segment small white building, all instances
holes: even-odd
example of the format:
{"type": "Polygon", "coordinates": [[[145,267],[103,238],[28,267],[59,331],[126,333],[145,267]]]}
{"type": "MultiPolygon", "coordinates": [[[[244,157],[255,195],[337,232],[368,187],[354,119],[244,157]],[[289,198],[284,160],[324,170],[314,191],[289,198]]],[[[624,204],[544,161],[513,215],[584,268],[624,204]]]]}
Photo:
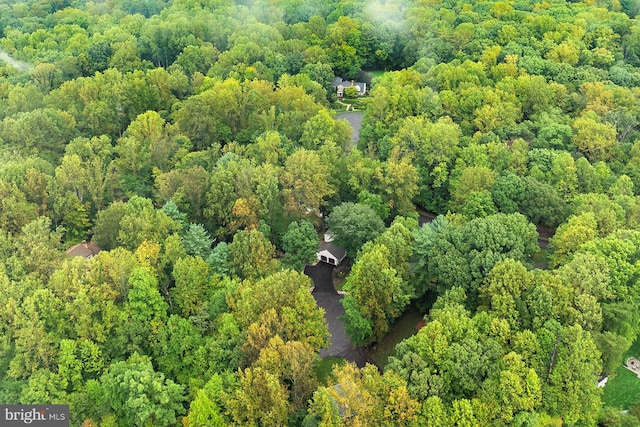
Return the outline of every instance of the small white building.
{"type": "Polygon", "coordinates": [[[339,247],[330,241],[325,241],[320,244],[319,250],[317,253],[317,260],[336,266],[342,262],[346,256],[346,252],[344,248],[339,247]]]}

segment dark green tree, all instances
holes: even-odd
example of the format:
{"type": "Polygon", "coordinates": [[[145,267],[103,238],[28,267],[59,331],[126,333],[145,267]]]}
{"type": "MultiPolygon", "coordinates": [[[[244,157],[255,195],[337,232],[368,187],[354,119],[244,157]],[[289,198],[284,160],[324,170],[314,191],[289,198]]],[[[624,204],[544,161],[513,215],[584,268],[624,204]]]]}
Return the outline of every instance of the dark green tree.
{"type": "Polygon", "coordinates": [[[209,265],[214,273],[221,276],[225,276],[229,274],[228,245],[226,242],[220,242],[215,246],[206,260],[209,265]]]}
{"type": "Polygon", "coordinates": [[[286,266],[300,271],[304,269],[305,265],[312,264],[317,260],[316,255],[319,243],[318,235],[313,225],[309,222],[305,220],[301,220],[290,223],[287,231],[282,238],[282,246],[285,253],[282,263],[286,266]]]}
{"type": "Polygon", "coordinates": [[[197,256],[205,260],[208,258],[211,253],[211,245],[213,244],[213,240],[202,224],[197,224],[191,223],[185,232],[182,238],[182,242],[185,249],[188,254],[193,256],[197,256]]]}
{"type": "Polygon", "coordinates": [[[344,248],[351,259],[355,259],[358,252],[363,245],[367,242],[373,240],[384,231],[385,227],[379,215],[368,206],[356,203],[346,202],[334,208],[332,212],[327,218],[326,222],[335,240],[336,244],[344,248]]]}
{"type": "Polygon", "coordinates": [[[469,303],[475,304],[479,285],[496,263],[509,258],[527,263],[533,253],[538,250],[537,240],[538,234],[534,225],[528,222],[524,216],[517,214],[497,214],[482,218],[475,219],[461,226],[444,219],[437,220],[422,227],[416,237],[416,249],[417,261],[414,278],[418,292],[428,289],[434,284],[440,293],[453,286],[463,286],[469,295],[469,303]]]}
{"type": "Polygon", "coordinates": [[[207,364],[203,352],[204,339],[190,321],[175,315],[171,315],[166,324],[161,327],[155,335],[155,341],[152,345],[154,357],[154,361],[158,364],[159,370],[165,374],[172,380],[182,384],[187,384],[191,378],[201,379],[205,374],[207,364]]]}

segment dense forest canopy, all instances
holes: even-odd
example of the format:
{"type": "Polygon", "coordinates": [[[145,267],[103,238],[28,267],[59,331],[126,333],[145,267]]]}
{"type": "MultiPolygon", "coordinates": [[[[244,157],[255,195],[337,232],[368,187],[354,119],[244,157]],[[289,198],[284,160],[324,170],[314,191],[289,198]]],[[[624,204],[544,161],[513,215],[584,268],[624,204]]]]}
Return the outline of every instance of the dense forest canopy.
{"type": "Polygon", "coordinates": [[[639,426],[640,402],[621,407],[607,401],[596,384],[604,375],[614,378],[640,332],[640,29],[638,3],[626,0],[541,1],[365,0],[95,0],[0,0],[0,403],[69,403],[73,426],[406,426],[639,426]],[[420,331],[401,342],[382,367],[335,363],[331,375],[321,372],[334,361],[319,358],[332,338],[303,268],[315,261],[320,236],[328,224],[347,253],[350,270],[343,285],[344,327],[354,345],[374,348],[408,309],[420,310],[426,322],[420,331]],[[333,118],[347,103],[364,111],[359,141],[353,142],[349,123],[333,118]],[[367,95],[337,98],[334,78],[368,83],[367,95]],[[86,241],[103,249],[89,257],[65,255],[65,250],[86,241]],[[417,210],[439,215],[426,225],[417,210]]]}

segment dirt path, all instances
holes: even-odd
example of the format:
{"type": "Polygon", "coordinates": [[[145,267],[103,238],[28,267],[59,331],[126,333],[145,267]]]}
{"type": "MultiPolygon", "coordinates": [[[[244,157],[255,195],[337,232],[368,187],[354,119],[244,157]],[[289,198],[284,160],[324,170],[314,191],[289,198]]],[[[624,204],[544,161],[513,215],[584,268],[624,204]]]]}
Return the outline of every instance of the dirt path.
{"type": "Polygon", "coordinates": [[[344,106],[347,112],[348,111],[352,108],[352,105],[350,104],[345,103],[338,99],[336,102],[339,104],[344,106]]]}

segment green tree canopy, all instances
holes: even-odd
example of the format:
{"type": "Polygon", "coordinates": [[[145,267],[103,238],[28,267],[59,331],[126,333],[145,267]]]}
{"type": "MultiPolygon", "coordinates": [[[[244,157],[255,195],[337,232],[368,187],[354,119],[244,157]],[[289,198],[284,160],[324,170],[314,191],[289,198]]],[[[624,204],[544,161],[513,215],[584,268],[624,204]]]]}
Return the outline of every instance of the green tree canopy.
{"type": "Polygon", "coordinates": [[[249,340],[247,350],[257,358],[260,349],[268,344],[268,339],[278,334],[284,341],[294,340],[308,344],[317,351],[327,345],[328,335],[327,327],[322,309],[318,307],[309,290],[311,286],[311,280],[303,274],[290,270],[285,270],[254,282],[248,281],[243,281],[229,298],[229,304],[240,326],[256,339],[249,340]]]}
{"type": "Polygon", "coordinates": [[[278,262],[274,259],[275,253],[275,248],[260,231],[253,229],[240,231],[234,235],[233,242],[228,245],[228,259],[230,271],[233,276],[243,279],[248,279],[255,280],[267,276],[276,270],[278,262]]]}
{"type": "Polygon", "coordinates": [[[369,245],[359,255],[345,284],[345,290],[350,293],[342,300],[345,308],[345,329],[356,345],[368,344],[381,340],[389,330],[392,321],[401,315],[413,294],[408,284],[390,264],[390,250],[382,244],[369,245]]]}
{"type": "Polygon", "coordinates": [[[303,220],[292,222],[289,226],[287,231],[282,238],[282,246],[285,253],[282,263],[291,268],[301,271],[307,265],[313,264],[317,260],[316,255],[318,250],[319,242],[318,234],[312,224],[309,221],[303,220]]]}
{"type": "Polygon", "coordinates": [[[100,383],[103,394],[101,399],[108,409],[116,415],[118,425],[123,426],[168,425],[175,423],[178,416],[184,413],[182,403],[185,399],[184,387],[165,378],[163,373],[155,371],[149,358],[136,353],[127,360],[113,363],[101,378],[100,383]]]}
{"type": "Polygon", "coordinates": [[[354,259],[362,246],[367,242],[373,240],[384,231],[384,224],[378,215],[368,206],[356,203],[346,202],[334,208],[332,212],[327,218],[326,222],[333,235],[336,244],[344,248],[350,258],[354,259]]]}
{"type": "Polygon", "coordinates": [[[472,220],[461,226],[450,222],[444,218],[435,221],[422,227],[417,235],[416,244],[416,253],[418,260],[415,269],[416,289],[428,289],[433,281],[440,292],[453,286],[463,286],[468,291],[470,302],[475,302],[478,286],[497,262],[508,258],[529,263],[531,254],[537,251],[537,232],[534,225],[528,222],[524,216],[517,214],[498,214],[472,220]]]}

